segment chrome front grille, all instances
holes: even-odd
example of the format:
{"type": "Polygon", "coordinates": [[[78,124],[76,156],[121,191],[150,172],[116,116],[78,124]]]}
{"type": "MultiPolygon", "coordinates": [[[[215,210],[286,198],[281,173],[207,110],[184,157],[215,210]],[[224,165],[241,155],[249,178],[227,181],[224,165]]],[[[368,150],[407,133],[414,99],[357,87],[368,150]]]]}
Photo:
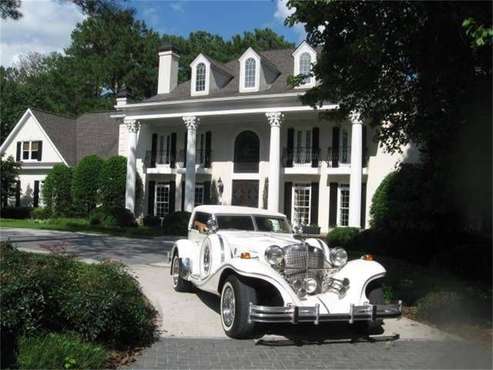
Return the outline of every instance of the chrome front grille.
{"type": "Polygon", "coordinates": [[[324,268],[324,254],[322,250],[311,246],[306,244],[298,244],[291,246],[287,247],[285,257],[285,268],[288,269],[302,270],[311,269],[320,269],[324,268]]]}

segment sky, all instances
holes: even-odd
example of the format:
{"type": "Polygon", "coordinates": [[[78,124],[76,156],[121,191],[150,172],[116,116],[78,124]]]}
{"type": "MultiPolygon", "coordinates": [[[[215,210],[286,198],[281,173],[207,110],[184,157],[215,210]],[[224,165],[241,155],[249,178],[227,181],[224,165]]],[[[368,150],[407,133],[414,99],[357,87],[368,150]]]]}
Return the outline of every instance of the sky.
{"type": "MultiPolygon", "coordinates": [[[[187,36],[190,32],[202,30],[221,35],[227,40],[233,35],[259,28],[269,27],[290,41],[298,44],[304,37],[305,33],[302,24],[291,28],[284,26],[284,20],[290,13],[285,4],[286,0],[260,0],[238,1],[234,0],[212,1],[204,0],[182,1],[160,0],[127,0],[125,6],[134,7],[137,12],[136,16],[157,32],[187,36]]],[[[82,22],[85,17],[77,6],[66,0],[22,0],[20,11],[24,14],[22,18],[16,21],[12,20],[0,20],[0,65],[5,66],[12,66],[18,61],[20,56],[30,52],[47,53],[55,51],[62,52],[70,43],[70,34],[78,22],[82,22]]]]}

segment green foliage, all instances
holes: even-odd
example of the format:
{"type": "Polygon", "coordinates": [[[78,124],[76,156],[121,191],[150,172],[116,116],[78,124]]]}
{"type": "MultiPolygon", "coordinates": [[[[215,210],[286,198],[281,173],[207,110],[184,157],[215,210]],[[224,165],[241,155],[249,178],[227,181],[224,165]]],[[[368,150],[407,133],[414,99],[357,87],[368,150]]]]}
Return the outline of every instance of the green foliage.
{"type": "Polygon", "coordinates": [[[359,235],[361,231],[357,228],[347,227],[337,227],[330,231],[327,236],[327,240],[329,247],[333,248],[334,247],[338,247],[347,248],[352,246],[359,235]]]}
{"type": "Polygon", "coordinates": [[[52,215],[63,216],[70,215],[72,211],[72,195],[71,191],[72,169],[62,164],[56,164],[49,172],[45,179],[44,185],[42,190],[44,203],[46,207],[52,215]]]}
{"type": "Polygon", "coordinates": [[[164,234],[168,235],[181,236],[186,236],[188,232],[188,224],[191,214],[192,213],[184,211],[180,211],[166,216],[163,220],[162,225],[164,234]]]}
{"type": "Polygon", "coordinates": [[[125,204],[126,173],[127,158],[120,156],[115,156],[106,160],[101,168],[99,181],[100,187],[100,201],[104,209],[123,208],[125,204]]]}
{"type": "Polygon", "coordinates": [[[21,5],[20,1],[16,0],[3,0],[0,4],[0,16],[2,19],[6,19],[10,18],[16,20],[22,17],[22,13],[19,10],[20,5],[21,5]]]}
{"type": "Polygon", "coordinates": [[[3,153],[0,157],[0,185],[1,207],[7,207],[9,197],[15,196],[16,186],[16,180],[17,182],[20,166],[21,165],[17,163],[11,155],[7,159],[3,159],[4,155],[3,153]]]}
{"type": "Polygon", "coordinates": [[[47,219],[51,217],[51,213],[49,209],[47,208],[34,208],[31,213],[31,217],[36,220],[43,220],[47,219]]]}
{"type": "Polygon", "coordinates": [[[125,267],[120,264],[107,262],[99,264],[85,264],[61,255],[38,255],[21,252],[3,244],[0,250],[2,261],[0,267],[0,291],[2,298],[0,305],[2,314],[0,320],[2,331],[14,335],[32,335],[43,330],[71,331],[76,332],[85,340],[95,341],[117,348],[135,345],[144,345],[150,343],[154,337],[156,312],[143,295],[136,280],[127,273],[125,267]]]}
{"type": "Polygon", "coordinates": [[[31,337],[20,337],[17,361],[20,369],[96,369],[103,368],[108,355],[105,349],[101,346],[84,342],[76,335],[72,334],[68,334],[48,333],[50,334],[31,337]]]}
{"type": "Polygon", "coordinates": [[[148,215],[143,218],[143,225],[146,226],[155,228],[161,226],[161,218],[153,215],[148,215]]]}
{"type": "Polygon", "coordinates": [[[104,162],[101,158],[96,155],[89,155],[82,159],[74,169],[72,183],[72,193],[76,209],[84,215],[88,215],[92,210],[96,208],[98,198],[100,173],[104,162]]]}
{"type": "Polygon", "coordinates": [[[106,208],[97,209],[93,214],[95,218],[100,218],[100,223],[107,227],[136,227],[137,225],[135,218],[132,212],[126,208],[120,207],[104,209],[106,208]]]}

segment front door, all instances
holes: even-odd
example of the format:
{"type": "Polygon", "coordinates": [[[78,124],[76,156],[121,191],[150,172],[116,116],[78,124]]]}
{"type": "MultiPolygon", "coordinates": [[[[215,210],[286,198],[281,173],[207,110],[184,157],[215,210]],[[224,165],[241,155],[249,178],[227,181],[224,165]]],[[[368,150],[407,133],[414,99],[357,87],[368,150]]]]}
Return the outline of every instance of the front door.
{"type": "Polygon", "coordinates": [[[258,208],[259,190],[259,184],[258,180],[233,180],[233,188],[232,205],[253,207],[258,208]]]}

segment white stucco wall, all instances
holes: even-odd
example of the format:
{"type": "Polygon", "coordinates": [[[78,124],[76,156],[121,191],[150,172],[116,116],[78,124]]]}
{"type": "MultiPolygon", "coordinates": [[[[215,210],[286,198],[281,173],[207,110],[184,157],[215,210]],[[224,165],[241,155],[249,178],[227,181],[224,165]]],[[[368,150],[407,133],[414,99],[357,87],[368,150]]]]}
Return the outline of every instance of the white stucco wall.
{"type": "Polygon", "coordinates": [[[5,153],[5,157],[11,156],[16,160],[17,142],[20,141],[37,141],[39,140],[43,142],[42,147],[42,162],[46,162],[55,163],[53,162],[63,163],[63,160],[53,145],[51,145],[49,138],[33,116],[30,115],[25,118],[24,122],[19,122],[19,126],[14,131],[15,135],[9,138],[5,148],[2,152],[5,153]]]}
{"type": "MultiPolygon", "coordinates": [[[[44,181],[50,169],[43,169],[41,170],[24,170],[19,174],[19,178],[21,185],[21,195],[20,199],[21,201],[20,205],[25,206],[32,207],[33,205],[34,181],[40,181],[39,190],[39,206],[43,206],[42,199],[42,181],[44,181]]],[[[15,197],[14,197],[8,201],[13,207],[15,204],[15,197]]]]}

